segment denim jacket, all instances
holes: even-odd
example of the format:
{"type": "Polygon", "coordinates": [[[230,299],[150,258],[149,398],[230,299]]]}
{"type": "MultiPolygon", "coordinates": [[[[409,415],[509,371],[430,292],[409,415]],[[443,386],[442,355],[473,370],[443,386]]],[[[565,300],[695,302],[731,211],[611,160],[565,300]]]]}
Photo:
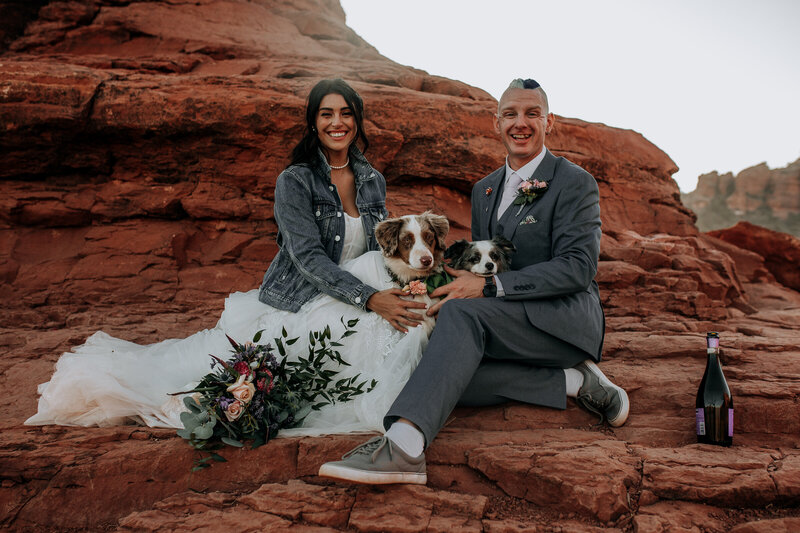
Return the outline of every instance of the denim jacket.
{"type": "MultiPolygon", "coordinates": [[[[321,292],[365,310],[367,299],[378,290],[363,283],[353,275],[339,268],[338,264],[343,248],[345,222],[341,200],[330,176],[330,166],[320,150],[317,160],[312,164],[291,165],[283,171],[277,179],[274,198],[274,214],[278,227],[277,243],[279,250],[264,276],[259,293],[260,301],[278,309],[297,312],[302,305],[321,292]]],[[[388,216],[385,204],[386,186],[384,177],[369,164],[358,148],[350,146],[351,165],[355,176],[356,203],[367,238],[367,250],[378,250],[378,245],[374,235],[375,225],[388,216]]]]}

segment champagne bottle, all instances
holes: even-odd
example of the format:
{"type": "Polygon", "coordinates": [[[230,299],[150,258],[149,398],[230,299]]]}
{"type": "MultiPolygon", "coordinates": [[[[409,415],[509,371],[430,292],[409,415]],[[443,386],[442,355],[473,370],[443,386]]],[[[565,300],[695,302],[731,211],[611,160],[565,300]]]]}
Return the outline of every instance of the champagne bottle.
{"type": "Polygon", "coordinates": [[[707,337],[707,365],[697,393],[696,402],[696,429],[698,442],[731,447],[733,434],[733,400],[722,370],[719,358],[719,334],[715,332],[708,332],[707,337]]]}

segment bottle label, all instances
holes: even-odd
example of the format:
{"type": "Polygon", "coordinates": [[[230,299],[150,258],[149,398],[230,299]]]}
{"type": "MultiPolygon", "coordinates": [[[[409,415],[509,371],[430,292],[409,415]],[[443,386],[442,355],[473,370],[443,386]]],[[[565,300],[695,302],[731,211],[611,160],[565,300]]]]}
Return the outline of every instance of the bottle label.
{"type": "Polygon", "coordinates": [[[732,437],[733,435],[734,415],[734,411],[732,408],[728,410],[728,437],[732,437]]]}
{"type": "Polygon", "coordinates": [[[717,337],[707,337],[707,347],[710,348],[719,348],[719,338],[717,337]]]}
{"type": "Polygon", "coordinates": [[[698,436],[705,436],[706,434],[705,424],[704,409],[702,408],[696,408],[696,432],[698,436]]]}

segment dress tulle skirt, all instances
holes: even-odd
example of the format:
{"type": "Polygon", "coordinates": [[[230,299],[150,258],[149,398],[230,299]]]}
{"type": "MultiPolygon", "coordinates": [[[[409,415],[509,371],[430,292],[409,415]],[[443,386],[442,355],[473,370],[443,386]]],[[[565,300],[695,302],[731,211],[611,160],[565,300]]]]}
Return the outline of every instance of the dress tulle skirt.
{"type": "MultiPolygon", "coordinates": [[[[86,343],[61,356],[50,381],[39,386],[40,399],[37,413],[25,422],[29,425],[53,424],[81,426],[106,426],[138,423],[154,427],[181,428],[180,414],[184,409],[181,397],[169,393],[188,390],[210,371],[211,353],[227,360],[231,348],[225,334],[240,342],[250,341],[258,330],[263,330],[262,344],[280,336],[282,328],[298,340],[290,349],[289,357],[306,354],[308,333],[330,326],[334,341],[344,330],[340,318],[346,321],[357,318],[356,333],[344,339],[339,350],[344,360],[352,365],[335,368],[342,371],[337,378],[360,374],[362,379],[376,379],[379,384],[369,393],[360,395],[348,402],[326,406],[308,416],[301,427],[280,432],[285,436],[383,430],[382,419],[414,369],[427,342],[423,328],[410,328],[407,334],[399,333],[377,314],[363,311],[326,295],[321,295],[310,301],[297,313],[281,311],[259,302],[257,290],[233,293],[226,299],[224,311],[216,326],[182,339],[171,339],[148,345],[139,345],[98,332],[87,339],[86,343]]],[[[380,290],[392,286],[379,252],[368,252],[342,266],[364,282],[380,290]]]]}

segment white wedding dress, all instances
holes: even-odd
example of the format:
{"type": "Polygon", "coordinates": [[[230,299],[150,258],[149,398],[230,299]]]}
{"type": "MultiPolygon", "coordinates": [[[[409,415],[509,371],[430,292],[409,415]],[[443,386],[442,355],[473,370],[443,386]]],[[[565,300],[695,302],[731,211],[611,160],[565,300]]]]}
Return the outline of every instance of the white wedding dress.
{"type": "MultiPolygon", "coordinates": [[[[231,294],[226,300],[224,310],[216,326],[182,339],[171,339],[149,345],[140,345],[113,337],[101,331],[94,334],[82,345],[62,355],[49,382],[39,385],[38,412],[26,421],[27,425],[107,426],[138,423],[154,427],[183,428],[179,415],[184,409],[182,398],[168,393],[190,390],[210,369],[210,353],[227,360],[231,349],[226,334],[238,342],[250,341],[256,332],[264,329],[260,343],[272,342],[285,327],[290,337],[300,338],[289,350],[288,357],[307,354],[307,334],[330,325],[333,341],[344,331],[340,318],[346,321],[357,318],[356,333],[342,340],[341,357],[352,366],[337,367],[341,372],[336,379],[358,374],[365,380],[377,379],[377,385],[371,392],[357,396],[351,401],[327,406],[308,415],[301,427],[281,431],[281,436],[312,435],[366,431],[383,431],[382,419],[414,369],[428,340],[423,327],[409,328],[407,335],[397,331],[378,314],[364,311],[324,294],[309,301],[296,313],[278,310],[258,301],[258,289],[231,294]]],[[[362,220],[346,215],[345,247],[339,264],[367,284],[381,290],[392,286],[379,252],[367,252],[362,220]]]]}

